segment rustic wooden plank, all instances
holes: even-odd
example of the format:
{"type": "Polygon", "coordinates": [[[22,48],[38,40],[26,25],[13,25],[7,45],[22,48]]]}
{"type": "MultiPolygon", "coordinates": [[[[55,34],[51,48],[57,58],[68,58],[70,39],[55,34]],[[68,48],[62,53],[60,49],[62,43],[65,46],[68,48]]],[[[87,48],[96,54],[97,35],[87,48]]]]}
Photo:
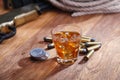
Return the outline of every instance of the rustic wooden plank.
{"type": "Polygon", "coordinates": [[[17,33],[14,37],[7,40],[0,44],[0,52],[1,50],[0,57],[0,80],[119,80],[120,78],[120,58],[120,49],[119,45],[120,41],[120,18],[120,14],[104,15],[91,15],[78,17],[74,18],[72,17],[67,13],[65,13],[57,11],[52,11],[42,15],[36,20],[17,28],[17,33]],[[56,54],[55,49],[50,50],[46,51],[51,55],[47,61],[40,62],[42,61],[34,61],[30,59],[29,51],[32,49],[37,47],[42,48],[46,48],[47,43],[43,42],[43,37],[45,36],[49,36],[50,34],[51,29],[52,29],[57,25],[61,24],[65,24],[68,23],[66,24],[75,23],[82,29],[82,35],[85,35],[93,37],[102,42],[102,46],[100,50],[96,51],[94,55],[85,63],[80,63],[83,57],[84,56],[79,56],[79,59],[73,65],[69,66],[63,66],[57,63],[55,58],[56,54]]]}

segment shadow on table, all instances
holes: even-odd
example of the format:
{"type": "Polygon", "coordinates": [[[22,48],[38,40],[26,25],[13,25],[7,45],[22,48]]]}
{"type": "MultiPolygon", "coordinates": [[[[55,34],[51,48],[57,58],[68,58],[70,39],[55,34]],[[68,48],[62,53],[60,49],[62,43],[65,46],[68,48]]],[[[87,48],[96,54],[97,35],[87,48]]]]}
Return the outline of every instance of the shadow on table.
{"type": "Polygon", "coordinates": [[[63,70],[68,68],[70,65],[62,65],[58,64],[50,73],[50,75],[49,73],[45,79],[47,79],[55,75],[63,70]]]}
{"type": "Polygon", "coordinates": [[[29,57],[25,57],[27,58],[24,58],[20,60],[19,61],[17,65],[18,66],[21,68],[17,68],[12,71],[12,75],[11,76],[13,80],[17,80],[19,78],[23,78],[24,80],[28,80],[33,79],[34,80],[38,80],[42,79],[43,80],[47,77],[49,77],[55,74],[68,67],[69,66],[63,66],[59,64],[56,62],[56,58],[49,59],[45,61],[41,61],[31,60],[31,58],[29,57]]]}
{"type": "MultiPolygon", "coordinates": [[[[25,57],[27,58],[23,58],[18,61],[17,64],[13,64],[10,68],[8,67],[9,69],[2,74],[0,76],[0,80],[7,80],[8,77],[10,80],[46,80],[44,79],[52,77],[54,76],[58,73],[64,72],[64,70],[69,68],[71,66],[65,66],[61,65],[56,62],[56,58],[54,58],[44,61],[37,61],[31,60],[31,58],[29,57],[25,57]]],[[[78,60],[77,64],[79,62],[78,60]]]]}
{"type": "Polygon", "coordinates": [[[88,59],[87,61],[84,57],[77,63],[79,64],[83,64],[87,63],[88,59]]]}

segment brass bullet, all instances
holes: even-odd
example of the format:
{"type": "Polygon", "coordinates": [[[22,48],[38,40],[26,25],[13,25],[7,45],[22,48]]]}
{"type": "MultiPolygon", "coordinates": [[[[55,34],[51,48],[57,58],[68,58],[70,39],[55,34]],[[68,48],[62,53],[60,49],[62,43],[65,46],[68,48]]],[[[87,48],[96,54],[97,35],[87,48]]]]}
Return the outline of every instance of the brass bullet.
{"type": "Polygon", "coordinates": [[[85,62],[86,61],[93,55],[94,51],[95,50],[93,50],[89,51],[89,52],[84,58],[85,62]]]}
{"type": "Polygon", "coordinates": [[[86,42],[90,42],[90,39],[87,39],[81,38],[81,42],[84,42],[82,43],[86,42]]]}
{"type": "Polygon", "coordinates": [[[80,43],[81,48],[87,47],[85,45],[85,43],[80,43]]]}
{"type": "Polygon", "coordinates": [[[87,52],[88,52],[86,48],[79,48],[79,52],[82,53],[87,54],[87,52]]]}
{"type": "Polygon", "coordinates": [[[54,48],[54,43],[49,44],[47,45],[47,49],[51,49],[54,48]]]}
{"type": "Polygon", "coordinates": [[[93,45],[95,46],[91,46],[86,48],[88,50],[86,51],[96,50],[100,48],[102,46],[100,45],[93,45]]]}
{"type": "Polygon", "coordinates": [[[85,43],[86,42],[94,42],[96,40],[92,38],[86,39],[88,38],[81,38],[81,42],[85,43]]]}
{"type": "Polygon", "coordinates": [[[88,37],[86,36],[82,36],[81,41],[84,42],[94,42],[95,40],[95,38],[88,37]]]}
{"type": "Polygon", "coordinates": [[[53,43],[52,42],[52,38],[50,37],[44,37],[44,41],[47,42],[53,43]]]}
{"type": "Polygon", "coordinates": [[[100,48],[102,46],[100,45],[95,45],[93,46],[92,46],[84,48],[79,48],[80,53],[85,53],[86,55],[89,51],[93,50],[96,50],[100,48]]]}
{"type": "Polygon", "coordinates": [[[90,46],[97,45],[101,45],[103,43],[99,42],[87,42],[83,44],[85,45],[83,46],[89,47],[90,46]]]}
{"type": "Polygon", "coordinates": [[[82,38],[86,39],[90,39],[92,37],[88,37],[83,35],[82,38]]]}

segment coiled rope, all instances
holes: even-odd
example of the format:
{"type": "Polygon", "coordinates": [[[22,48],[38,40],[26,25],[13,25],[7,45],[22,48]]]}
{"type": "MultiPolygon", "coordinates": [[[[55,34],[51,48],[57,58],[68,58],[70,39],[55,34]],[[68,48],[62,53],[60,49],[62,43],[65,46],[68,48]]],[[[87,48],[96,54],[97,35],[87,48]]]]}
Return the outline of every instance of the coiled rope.
{"type": "Polygon", "coordinates": [[[106,13],[116,13],[120,12],[120,0],[49,0],[49,2],[50,2],[55,6],[65,11],[73,12],[72,15],[73,16],[80,16],[90,14],[106,13]]]}

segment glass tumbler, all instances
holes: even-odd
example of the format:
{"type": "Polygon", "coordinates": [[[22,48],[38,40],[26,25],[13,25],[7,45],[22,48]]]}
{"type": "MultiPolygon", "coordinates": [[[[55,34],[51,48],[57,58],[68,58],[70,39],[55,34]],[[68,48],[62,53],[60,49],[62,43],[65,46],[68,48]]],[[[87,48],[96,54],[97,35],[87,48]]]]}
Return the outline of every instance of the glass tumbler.
{"type": "Polygon", "coordinates": [[[79,49],[81,41],[81,31],[80,27],[75,24],[63,24],[61,25],[56,26],[51,32],[52,36],[52,37],[56,51],[57,55],[57,62],[63,64],[73,64],[77,59],[79,51],[79,49]]]}

